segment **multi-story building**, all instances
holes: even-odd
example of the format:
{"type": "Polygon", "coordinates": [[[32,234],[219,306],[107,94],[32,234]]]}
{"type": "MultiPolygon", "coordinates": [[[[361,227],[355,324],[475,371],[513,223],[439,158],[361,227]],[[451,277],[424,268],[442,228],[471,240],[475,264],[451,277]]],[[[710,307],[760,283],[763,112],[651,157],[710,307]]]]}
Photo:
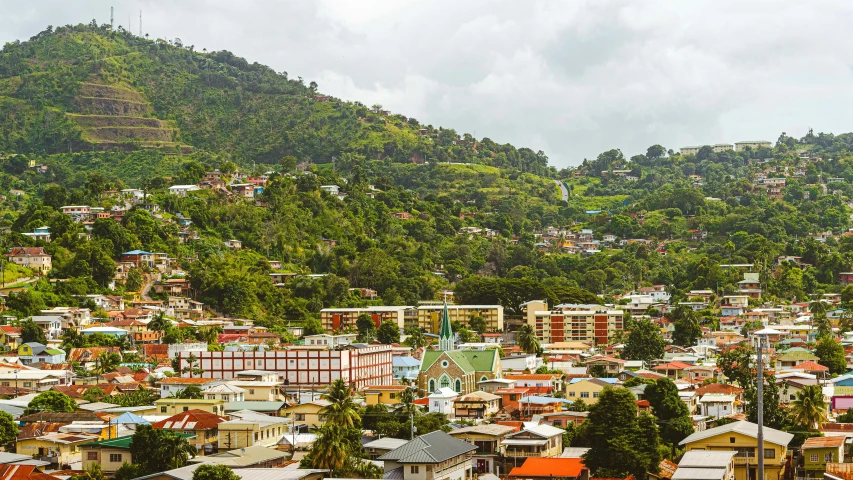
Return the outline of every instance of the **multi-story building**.
{"type": "Polygon", "coordinates": [[[8,253],[4,255],[8,260],[18,265],[36,270],[39,274],[44,275],[48,273],[52,268],[52,257],[48,254],[40,247],[15,247],[8,253]]]}
{"type": "Polygon", "coordinates": [[[408,306],[373,306],[362,308],[328,308],[320,310],[320,319],[324,329],[328,332],[339,331],[347,327],[355,328],[358,317],[363,314],[369,315],[377,327],[386,320],[393,320],[401,328],[405,328],[405,320],[407,316],[407,311],[413,312],[408,315],[413,315],[414,307],[408,306]]]}
{"type": "Polygon", "coordinates": [[[772,148],[772,145],[770,141],[742,141],[734,143],[735,151],[744,151],[748,147],[753,150],[757,150],[761,148],[772,148]]]}
{"type": "Polygon", "coordinates": [[[391,346],[386,345],[352,345],[336,349],[300,349],[248,352],[240,351],[218,352],[181,352],[177,354],[182,369],[188,365],[187,360],[190,354],[196,355],[199,366],[205,371],[201,375],[206,378],[233,379],[237,377],[236,373],[246,370],[255,369],[276,372],[284,385],[326,385],[339,378],[358,389],[371,385],[389,385],[393,383],[392,358],[391,346]]]}
{"type": "Polygon", "coordinates": [[[582,304],[563,304],[555,306],[553,310],[548,310],[544,301],[529,302],[526,306],[526,322],[535,329],[537,336],[542,343],[552,343],[568,341],[583,341],[598,345],[607,344],[611,337],[624,328],[623,322],[624,314],[622,310],[610,309],[602,305],[582,304]]]}
{"type": "MultiPolygon", "coordinates": [[[[446,305],[451,323],[457,321],[464,326],[468,327],[470,319],[477,316],[482,317],[485,321],[487,331],[493,332],[503,330],[504,326],[504,312],[501,305],[446,305]]],[[[417,325],[425,330],[429,333],[438,333],[440,320],[442,312],[446,306],[439,304],[434,305],[422,305],[417,308],[417,325]]]]}

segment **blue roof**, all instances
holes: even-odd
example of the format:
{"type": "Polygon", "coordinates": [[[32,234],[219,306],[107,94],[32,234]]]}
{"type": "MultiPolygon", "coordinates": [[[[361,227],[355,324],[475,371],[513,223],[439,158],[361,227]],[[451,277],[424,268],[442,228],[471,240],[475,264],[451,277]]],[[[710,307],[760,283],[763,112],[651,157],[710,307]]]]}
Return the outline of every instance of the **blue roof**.
{"type": "Polygon", "coordinates": [[[151,252],[149,252],[141,250],[131,250],[133,251],[123,252],[122,255],[136,255],[147,254],[151,254],[151,252]]]}
{"type": "Polygon", "coordinates": [[[420,361],[411,357],[405,356],[394,356],[392,359],[392,365],[395,367],[419,367],[421,363],[420,361]]]}
{"type": "Polygon", "coordinates": [[[149,422],[140,416],[130,412],[126,412],[109,422],[111,425],[122,424],[149,424],[149,422]]]}
{"type": "MultiPolygon", "coordinates": [[[[614,384],[616,383],[618,379],[616,378],[596,378],[596,379],[607,383],[614,384]]],[[[578,383],[578,382],[586,380],[590,380],[593,378],[572,378],[569,383],[572,384],[578,383]]]]}

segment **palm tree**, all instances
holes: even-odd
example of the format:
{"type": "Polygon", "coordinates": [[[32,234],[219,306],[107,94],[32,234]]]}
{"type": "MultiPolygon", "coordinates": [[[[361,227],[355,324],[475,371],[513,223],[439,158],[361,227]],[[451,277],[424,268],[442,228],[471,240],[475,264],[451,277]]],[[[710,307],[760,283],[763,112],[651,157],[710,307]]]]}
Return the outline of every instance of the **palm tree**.
{"type": "Polygon", "coordinates": [[[824,396],[820,385],[808,385],[796,394],[796,399],[792,402],[789,410],[794,423],[811,431],[817,431],[821,425],[828,421],[826,404],[824,400],[824,396]]]}
{"type": "Polygon", "coordinates": [[[813,317],[826,314],[826,308],[825,303],[820,300],[816,300],[809,304],[809,309],[813,317]]]}
{"type": "Polygon", "coordinates": [[[326,425],[320,428],[315,428],[315,431],[318,435],[311,449],[312,467],[323,469],[328,469],[333,477],[343,469],[350,454],[347,441],[343,430],[340,426],[327,423],[326,425]]]}
{"type": "Polygon", "coordinates": [[[148,330],[155,331],[163,333],[172,325],[170,320],[166,319],[164,314],[160,311],[148,324],[148,330]]]}
{"type": "Polygon", "coordinates": [[[169,462],[169,469],[173,469],[180,468],[186,465],[189,458],[196,456],[197,449],[189,444],[186,438],[176,433],[169,432],[163,440],[167,452],[171,452],[171,458],[169,462]]]}
{"type": "Polygon", "coordinates": [[[540,342],[533,327],[528,324],[523,324],[517,333],[516,343],[520,346],[523,351],[527,353],[535,353],[539,351],[540,347],[540,342]]]}
{"type": "Polygon", "coordinates": [[[219,334],[222,334],[224,330],[221,326],[209,326],[200,328],[198,332],[198,336],[199,340],[209,344],[214,344],[218,343],[218,338],[219,334]]]}
{"type": "Polygon", "coordinates": [[[326,393],[320,396],[331,403],[320,410],[319,414],[326,416],[326,424],[342,427],[355,427],[360,421],[360,416],[358,413],[358,407],[352,397],[351,390],[342,379],[336,379],[328,388],[326,393]]]}
{"type": "Polygon", "coordinates": [[[104,351],[96,357],[96,365],[95,372],[101,375],[115,370],[119,365],[121,361],[121,356],[117,353],[104,351]]]}

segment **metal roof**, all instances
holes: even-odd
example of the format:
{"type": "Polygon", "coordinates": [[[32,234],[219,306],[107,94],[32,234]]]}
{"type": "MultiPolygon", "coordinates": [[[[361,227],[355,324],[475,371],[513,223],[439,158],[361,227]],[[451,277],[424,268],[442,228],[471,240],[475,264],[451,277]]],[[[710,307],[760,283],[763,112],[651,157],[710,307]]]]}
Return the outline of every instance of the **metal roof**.
{"type": "MultiPolygon", "coordinates": [[[[757,424],[745,421],[740,421],[694,433],[682,440],[679,444],[684,445],[697,441],[713,437],[718,435],[732,433],[737,433],[748,436],[753,438],[757,438],[757,424]]],[[[793,438],[794,435],[771,428],[765,427],[763,432],[765,441],[779,445],[787,446],[793,438]]]]}
{"type": "Polygon", "coordinates": [[[679,467],[673,475],[671,480],[721,480],[725,478],[726,472],[726,468],[687,468],[679,467]]]}
{"type": "Polygon", "coordinates": [[[399,463],[439,463],[475,450],[476,446],[468,442],[457,439],[442,431],[436,431],[418,437],[395,449],[379,457],[378,460],[385,461],[395,461],[399,463]]]}
{"type": "Polygon", "coordinates": [[[734,451],[700,450],[694,450],[686,452],[679,463],[679,468],[689,467],[710,468],[714,467],[725,468],[730,464],[732,457],[737,453],[734,451]]]}

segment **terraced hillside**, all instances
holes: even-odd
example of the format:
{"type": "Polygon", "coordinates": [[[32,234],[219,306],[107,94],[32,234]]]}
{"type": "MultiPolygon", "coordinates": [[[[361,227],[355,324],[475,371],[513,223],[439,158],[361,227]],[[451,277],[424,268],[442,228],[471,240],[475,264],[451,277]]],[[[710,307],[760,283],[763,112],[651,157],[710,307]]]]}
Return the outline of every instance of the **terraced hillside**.
{"type": "Polygon", "coordinates": [[[191,147],[178,143],[178,130],[170,122],[151,117],[153,110],[143,94],[125,87],[87,82],[83,82],[72,102],[74,113],[67,114],[83,131],[83,139],[87,142],[103,149],[120,148],[126,150],[141,148],[162,148],[186,153],[191,147]]]}

